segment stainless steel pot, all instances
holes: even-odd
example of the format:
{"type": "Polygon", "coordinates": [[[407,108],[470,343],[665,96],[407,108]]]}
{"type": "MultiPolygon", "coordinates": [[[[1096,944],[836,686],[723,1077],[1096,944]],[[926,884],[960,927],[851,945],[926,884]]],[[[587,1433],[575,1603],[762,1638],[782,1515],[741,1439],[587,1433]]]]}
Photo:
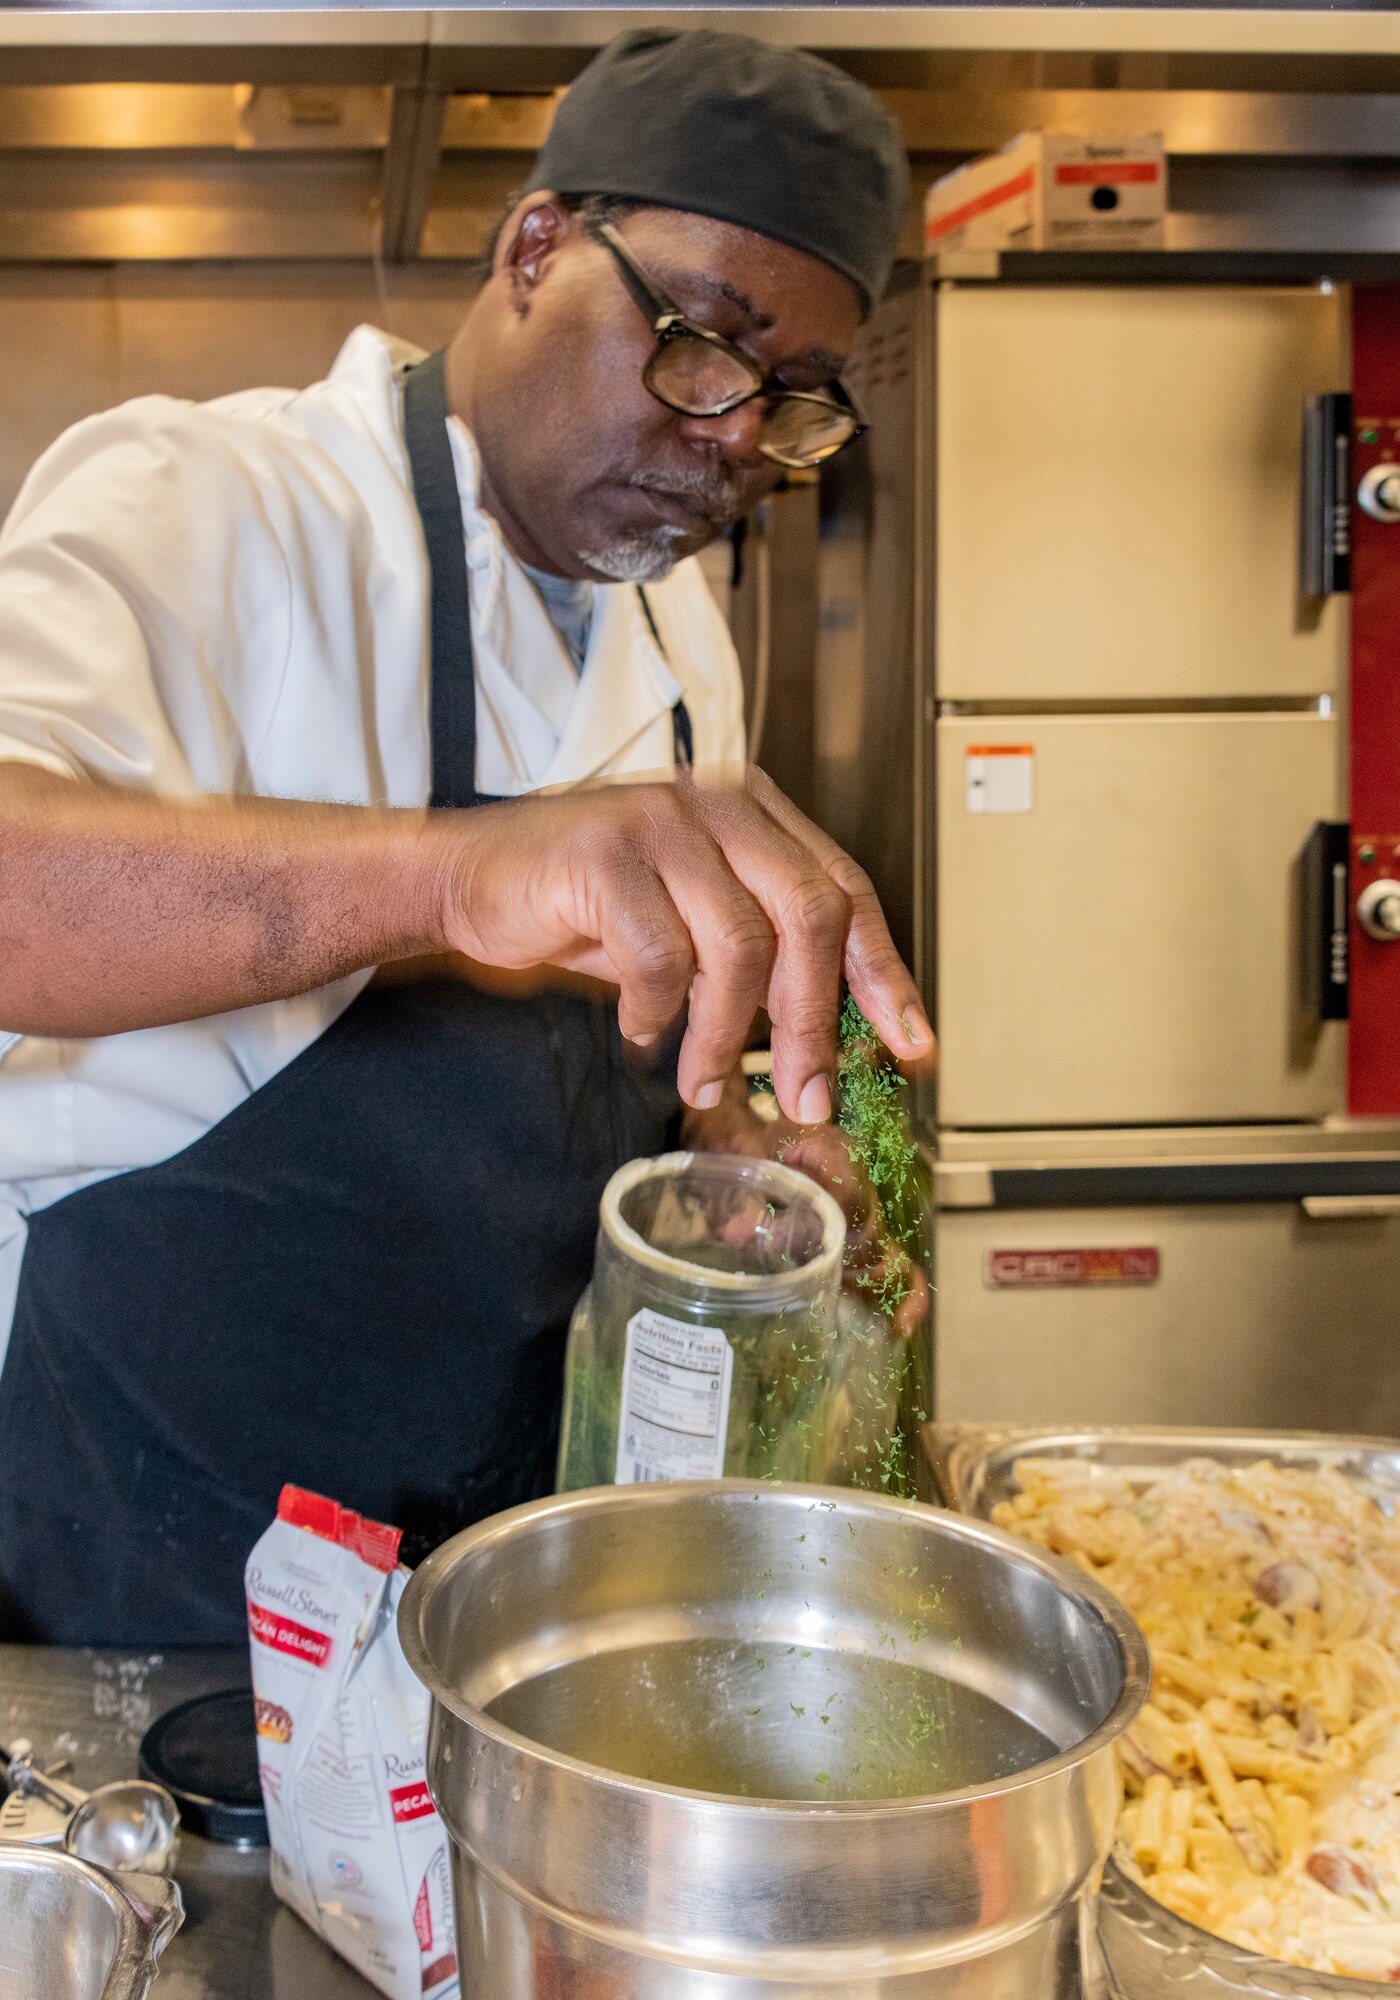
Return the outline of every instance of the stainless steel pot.
{"type": "Polygon", "coordinates": [[[1147,1650],[1126,1612],[1084,1576],[995,1530],[937,1510],[844,1490],[731,1482],[599,1489],[514,1510],[449,1541],[418,1570],[404,1595],[399,1624],[408,1659],[433,1695],[428,1778],[451,1839],[464,2000],[910,2000],[1063,2000],[1081,1993],[1080,1945],[1118,1804],[1111,1745],[1145,1698],[1147,1650]]]}
{"type": "Polygon", "coordinates": [[[0,2000],[145,2000],[160,1954],[184,1918],[179,1888],[167,1878],[127,1875],[119,1881],[69,1854],[0,1840],[0,2000]]]}

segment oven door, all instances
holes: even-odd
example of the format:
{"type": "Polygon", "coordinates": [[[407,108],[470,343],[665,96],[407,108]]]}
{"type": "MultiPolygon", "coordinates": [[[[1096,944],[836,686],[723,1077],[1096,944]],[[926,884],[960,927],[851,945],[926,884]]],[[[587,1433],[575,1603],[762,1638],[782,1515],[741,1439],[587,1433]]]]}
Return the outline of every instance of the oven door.
{"type": "Polygon", "coordinates": [[[1148,1125],[1317,1119],[1343,1108],[1343,1024],[1308,1021],[1304,1003],[1301,860],[1315,821],[1341,818],[1340,735],[1333,716],[1312,711],[940,718],[938,733],[937,1020],[942,1048],[938,1122],[953,1127],[1148,1125]]]}
{"type": "MultiPolygon", "coordinates": [[[[1400,1435],[1400,1345],[1395,1338],[1400,1280],[1400,1192],[1255,1201],[940,1212],[936,1242],[935,1407],[941,1419],[1041,1425],[1186,1425],[1400,1435]]],[[[1391,1187],[1400,1187],[1400,1163],[1391,1162],[1391,1187]]]]}

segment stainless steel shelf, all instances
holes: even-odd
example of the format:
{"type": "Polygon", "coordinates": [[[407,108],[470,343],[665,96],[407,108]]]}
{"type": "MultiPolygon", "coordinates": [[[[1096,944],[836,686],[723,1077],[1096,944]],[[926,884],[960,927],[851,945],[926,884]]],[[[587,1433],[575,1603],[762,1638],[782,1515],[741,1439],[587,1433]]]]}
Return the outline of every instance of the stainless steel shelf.
{"type": "Polygon", "coordinates": [[[1119,284],[1146,285],[1174,284],[1313,285],[1328,281],[1339,283],[1400,283],[1400,251],[1241,250],[1117,251],[1085,252],[1027,251],[955,254],[929,260],[928,271],[934,279],[1026,285],[1119,284]]]}

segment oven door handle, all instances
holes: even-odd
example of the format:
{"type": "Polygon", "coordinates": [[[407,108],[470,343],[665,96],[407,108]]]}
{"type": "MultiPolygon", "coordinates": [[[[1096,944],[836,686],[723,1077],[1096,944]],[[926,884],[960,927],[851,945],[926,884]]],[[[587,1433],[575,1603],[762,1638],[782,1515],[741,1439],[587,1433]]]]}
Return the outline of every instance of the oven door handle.
{"type": "Polygon", "coordinates": [[[1329,1220],[1380,1219],[1400,1214],[1400,1194],[1365,1194],[1309,1195],[1301,1200],[1301,1208],[1310,1219],[1322,1221],[1329,1220]]]}

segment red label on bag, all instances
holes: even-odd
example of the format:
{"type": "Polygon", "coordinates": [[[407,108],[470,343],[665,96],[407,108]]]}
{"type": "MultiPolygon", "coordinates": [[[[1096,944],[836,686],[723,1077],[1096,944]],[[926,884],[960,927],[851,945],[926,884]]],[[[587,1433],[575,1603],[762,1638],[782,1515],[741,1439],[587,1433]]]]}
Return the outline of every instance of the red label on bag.
{"type": "Polygon", "coordinates": [[[249,1603],[249,1629],[253,1638],[270,1649],[305,1660],[318,1668],[325,1667],[330,1658],[333,1642],[329,1636],[282,1615],[249,1603]]]}
{"type": "Polygon", "coordinates": [[[1160,1253],[1155,1247],[1127,1248],[990,1251],[987,1262],[987,1283],[991,1288],[1080,1287],[1107,1285],[1152,1285],[1160,1278],[1160,1253]]]}
{"type": "Polygon", "coordinates": [[[390,1790],[389,1795],[394,1823],[400,1824],[427,1816],[436,1811],[426,1783],[421,1781],[390,1790]]]}

